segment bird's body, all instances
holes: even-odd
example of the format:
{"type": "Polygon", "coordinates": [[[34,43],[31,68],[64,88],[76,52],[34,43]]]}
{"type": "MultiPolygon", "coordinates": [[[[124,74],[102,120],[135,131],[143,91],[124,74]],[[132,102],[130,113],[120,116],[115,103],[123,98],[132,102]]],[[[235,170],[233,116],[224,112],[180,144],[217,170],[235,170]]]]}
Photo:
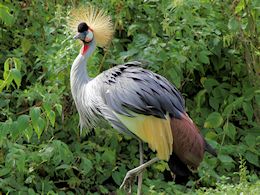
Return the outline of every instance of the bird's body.
{"type": "Polygon", "coordinates": [[[168,160],[173,151],[187,164],[196,168],[202,159],[205,148],[204,140],[196,127],[185,111],[184,102],[183,98],[177,89],[168,81],[163,77],[148,70],[142,68],[140,62],[131,62],[121,65],[116,66],[100,74],[96,77],[92,79],[87,77],[86,62],[86,56],[79,54],[72,66],[71,73],[71,86],[72,92],[80,117],[80,122],[82,127],[92,128],[106,121],[119,131],[139,139],[149,144],[150,148],[156,151],[159,158],[163,160],[168,160]]]}
{"type": "MultiPolygon", "coordinates": [[[[142,68],[140,62],[135,61],[116,66],[103,72],[93,79],[88,77],[86,66],[87,59],[91,56],[96,46],[95,36],[100,38],[102,33],[89,28],[86,23],[80,23],[78,27],[79,34],[75,37],[83,40],[83,46],[80,53],[75,60],[71,69],[71,90],[80,118],[81,127],[85,127],[92,128],[106,121],[118,131],[129,135],[148,144],[151,149],[156,152],[159,159],[168,161],[170,169],[176,174],[182,176],[189,176],[190,172],[187,166],[197,168],[202,160],[205,150],[215,155],[214,150],[208,145],[193,122],[185,111],[184,100],[179,91],[165,78],[151,71],[142,68]]],[[[103,22],[104,16],[100,17],[99,12],[94,12],[95,14],[91,15],[92,21],[99,21],[96,25],[101,29],[103,22]],[[100,22],[99,17],[103,19],[100,22]]],[[[103,39],[100,43],[106,43],[103,39]]],[[[146,162],[150,165],[152,163],[146,162]]]]}

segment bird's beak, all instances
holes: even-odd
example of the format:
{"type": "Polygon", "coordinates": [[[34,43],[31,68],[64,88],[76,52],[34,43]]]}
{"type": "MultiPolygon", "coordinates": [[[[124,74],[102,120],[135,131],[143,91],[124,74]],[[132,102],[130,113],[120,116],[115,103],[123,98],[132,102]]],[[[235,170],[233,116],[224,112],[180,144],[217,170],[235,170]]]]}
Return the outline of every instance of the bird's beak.
{"type": "Polygon", "coordinates": [[[80,40],[84,41],[84,40],[86,36],[86,34],[82,32],[80,33],[78,33],[72,38],[76,39],[80,39],[80,40]]]}

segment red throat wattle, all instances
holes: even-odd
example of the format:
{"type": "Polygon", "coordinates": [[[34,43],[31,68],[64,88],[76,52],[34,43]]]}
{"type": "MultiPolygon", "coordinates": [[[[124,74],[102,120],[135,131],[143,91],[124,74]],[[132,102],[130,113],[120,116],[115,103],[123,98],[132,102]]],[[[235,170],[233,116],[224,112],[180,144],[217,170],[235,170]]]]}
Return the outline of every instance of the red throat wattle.
{"type": "Polygon", "coordinates": [[[89,45],[86,44],[85,43],[81,49],[81,54],[84,55],[87,51],[89,49],[89,45]]]}

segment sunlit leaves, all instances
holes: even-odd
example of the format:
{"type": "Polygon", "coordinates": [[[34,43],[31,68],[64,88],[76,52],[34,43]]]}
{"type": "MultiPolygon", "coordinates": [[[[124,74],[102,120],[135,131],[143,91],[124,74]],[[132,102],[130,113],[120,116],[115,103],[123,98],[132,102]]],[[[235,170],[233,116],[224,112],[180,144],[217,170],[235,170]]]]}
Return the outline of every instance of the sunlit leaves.
{"type": "Polygon", "coordinates": [[[2,4],[0,2],[0,21],[2,21],[5,25],[9,26],[13,25],[14,21],[14,16],[10,14],[10,9],[2,4]]]}
{"type": "Polygon", "coordinates": [[[236,14],[242,11],[245,7],[246,6],[244,1],[243,0],[239,1],[239,2],[236,7],[235,10],[235,12],[236,14]]]}
{"type": "Polygon", "coordinates": [[[210,114],[207,118],[204,124],[204,127],[207,128],[215,128],[220,127],[223,122],[223,119],[220,113],[216,112],[214,112],[210,114]]]}
{"type": "Polygon", "coordinates": [[[11,85],[13,81],[16,83],[17,88],[19,88],[21,84],[22,75],[21,74],[20,69],[21,71],[21,66],[20,61],[16,58],[7,58],[4,64],[4,71],[3,75],[4,81],[3,79],[0,83],[0,92],[6,87],[8,89],[10,85],[11,85]]]}

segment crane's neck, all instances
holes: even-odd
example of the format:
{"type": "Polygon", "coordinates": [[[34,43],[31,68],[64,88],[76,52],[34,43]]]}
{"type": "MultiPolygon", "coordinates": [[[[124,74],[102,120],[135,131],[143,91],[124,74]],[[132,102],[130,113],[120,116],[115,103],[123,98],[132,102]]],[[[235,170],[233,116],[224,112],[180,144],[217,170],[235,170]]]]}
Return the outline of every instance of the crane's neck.
{"type": "Polygon", "coordinates": [[[93,41],[87,45],[84,45],[81,50],[80,53],[74,61],[72,67],[71,66],[70,79],[71,89],[74,100],[76,100],[76,98],[83,86],[84,87],[90,80],[90,78],[87,71],[87,61],[88,59],[94,51],[96,47],[96,45],[95,40],[91,40],[93,41]]]}

